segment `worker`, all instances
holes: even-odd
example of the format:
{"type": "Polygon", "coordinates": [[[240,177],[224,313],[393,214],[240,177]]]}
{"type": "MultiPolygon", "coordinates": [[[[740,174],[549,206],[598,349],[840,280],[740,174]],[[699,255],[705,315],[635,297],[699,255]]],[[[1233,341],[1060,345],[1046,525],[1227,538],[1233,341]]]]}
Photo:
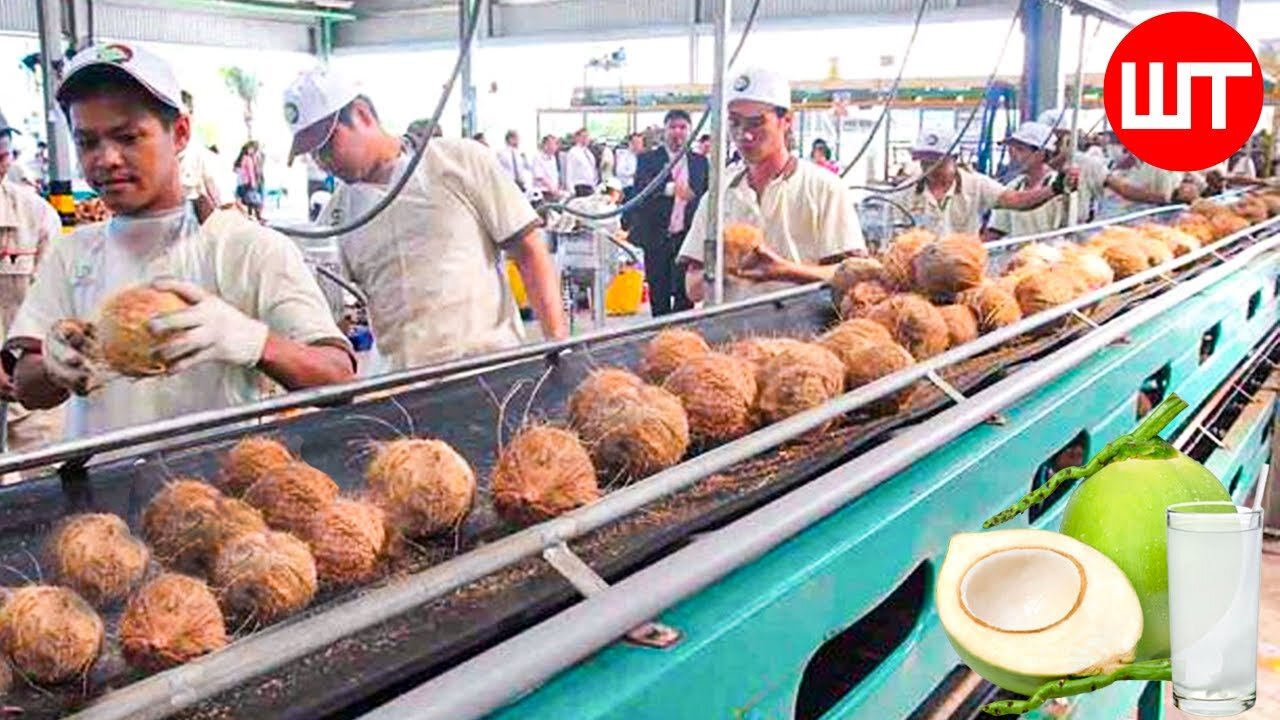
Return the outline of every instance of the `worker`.
{"type": "Polygon", "coordinates": [[[958,167],[955,156],[957,144],[954,135],[949,129],[924,130],[911,147],[911,157],[924,168],[925,175],[917,180],[914,185],[898,193],[894,199],[911,213],[916,225],[938,234],[961,233],[979,233],[988,214],[994,209],[1027,210],[1037,208],[1067,191],[1067,176],[1063,175],[1050,185],[1019,190],[1008,189],[992,177],[958,167]]]}
{"type": "Polygon", "coordinates": [[[1095,219],[1105,219],[1135,212],[1145,208],[1163,206],[1183,201],[1178,195],[1185,173],[1166,170],[1150,165],[1126,150],[1126,154],[1113,166],[1103,182],[1106,192],[1095,185],[1093,192],[1100,198],[1095,219]]]}
{"type": "MultiPolygon", "coordinates": [[[[1004,143],[1008,151],[1012,166],[1019,174],[1005,186],[1010,189],[1020,191],[1033,188],[1052,187],[1060,173],[1049,165],[1049,160],[1057,154],[1057,142],[1050,127],[1037,122],[1025,122],[1004,143]]],[[[1059,196],[1034,209],[1019,211],[1000,208],[993,211],[989,222],[983,233],[983,239],[989,241],[1008,236],[1019,237],[1052,231],[1066,226],[1067,198],[1059,196]]]]}
{"type": "MultiPolygon", "coordinates": [[[[233,173],[225,167],[221,157],[204,146],[201,140],[193,136],[178,154],[185,197],[188,201],[206,205],[202,210],[206,215],[214,210],[232,205],[236,201],[233,173]]],[[[195,128],[194,97],[184,89],[180,95],[186,113],[195,128]]]]}
{"type": "MultiPolygon", "coordinates": [[[[567,338],[556,267],[541,236],[538,216],[512,180],[504,174],[491,150],[468,140],[440,138],[428,143],[421,161],[394,201],[367,224],[337,237],[339,260],[345,275],[367,294],[369,317],[377,348],[390,369],[403,369],[510,348],[524,341],[524,329],[502,259],[504,253],[514,260],[546,340],[567,338]]],[[[340,181],[321,220],[338,227],[366,214],[404,174],[415,150],[382,128],[371,99],[361,94],[354,82],[323,66],[302,74],[285,92],[285,115],[294,135],[289,159],[309,153],[340,181]]]]}
{"type": "Polygon", "coordinates": [[[65,435],[77,439],[117,428],[231,406],[257,399],[263,374],[289,391],[352,380],[356,361],[349,344],[338,329],[298,248],[288,239],[232,210],[217,210],[201,217],[195,204],[185,201],[178,156],[191,137],[190,119],[182,110],[177,82],[168,64],[138,46],[115,43],[90,46],[71,58],[55,96],[67,118],[85,178],[114,215],[109,222],[84,226],[53,243],[36,268],[36,276],[5,344],[5,367],[13,367],[17,398],[30,409],[56,408],[70,398],[65,435]],[[105,299],[126,287],[145,283],[181,296],[191,307],[152,318],[149,330],[166,338],[154,351],[169,369],[165,375],[123,382],[112,381],[88,359],[84,334],[69,329],[62,319],[93,319],[105,299]]]}
{"type": "MultiPolygon", "coordinates": [[[[791,154],[785,141],[793,121],[790,83],[769,69],[750,69],[734,77],[728,88],[729,129],[733,142],[742,155],[744,167],[733,171],[725,189],[725,218],[747,218],[758,222],[765,241],[733,275],[724,275],[725,300],[738,300],[798,284],[831,280],[836,264],[851,253],[865,251],[865,242],[852,201],[838,176],[791,154]]],[[[696,303],[707,296],[703,275],[705,245],[708,233],[707,204],[703,202],[696,211],[679,254],[684,265],[688,297],[696,303]]]]}

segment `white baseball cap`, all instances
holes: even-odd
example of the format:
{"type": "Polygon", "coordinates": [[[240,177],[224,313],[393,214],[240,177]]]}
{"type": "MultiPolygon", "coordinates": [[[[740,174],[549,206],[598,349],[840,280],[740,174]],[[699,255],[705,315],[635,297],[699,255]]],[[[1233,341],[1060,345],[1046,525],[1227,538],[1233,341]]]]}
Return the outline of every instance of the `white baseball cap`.
{"type": "Polygon", "coordinates": [[[949,155],[954,153],[959,149],[953,147],[956,138],[953,131],[945,128],[923,130],[911,148],[911,154],[918,154],[949,155]]]}
{"type": "Polygon", "coordinates": [[[750,68],[738,73],[732,73],[728,80],[727,95],[728,102],[741,101],[750,101],[762,103],[789,110],[791,106],[791,92],[790,83],[782,76],[770,70],[762,68],[750,68]]]}
{"type": "Polygon", "coordinates": [[[1029,146],[1035,149],[1043,149],[1049,152],[1054,152],[1057,148],[1057,142],[1052,130],[1049,125],[1036,122],[1025,122],[1003,142],[1017,142],[1029,146]]]}
{"type": "Polygon", "coordinates": [[[337,123],[337,113],[361,94],[358,85],[331,68],[321,66],[302,73],[284,93],[284,115],[294,137],[288,159],[290,165],[296,156],[308,154],[321,147],[328,141],[337,123]]]}
{"type": "Polygon", "coordinates": [[[65,103],[65,92],[79,74],[91,67],[110,67],[117,68],[128,75],[164,104],[180,111],[185,110],[181,101],[181,88],[168,63],[143,48],[123,43],[104,43],[93,45],[75,54],[66,66],[55,96],[59,103],[65,103]]]}
{"type": "Polygon", "coordinates": [[[1042,112],[1037,119],[1037,122],[1055,130],[1070,131],[1074,115],[1074,109],[1053,108],[1042,112]]]}

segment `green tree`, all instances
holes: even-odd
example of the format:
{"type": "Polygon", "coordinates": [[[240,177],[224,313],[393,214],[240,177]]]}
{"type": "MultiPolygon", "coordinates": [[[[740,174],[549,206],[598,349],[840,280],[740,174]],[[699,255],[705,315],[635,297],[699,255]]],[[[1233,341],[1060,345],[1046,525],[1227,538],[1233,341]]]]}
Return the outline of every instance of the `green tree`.
{"type": "Polygon", "coordinates": [[[253,139],[253,129],[254,107],[261,84],[255,76],[238,67],[223,67],[220,71],[229,90],[240,99],[244,106],[243,115],[248,139],[253,139]]]}

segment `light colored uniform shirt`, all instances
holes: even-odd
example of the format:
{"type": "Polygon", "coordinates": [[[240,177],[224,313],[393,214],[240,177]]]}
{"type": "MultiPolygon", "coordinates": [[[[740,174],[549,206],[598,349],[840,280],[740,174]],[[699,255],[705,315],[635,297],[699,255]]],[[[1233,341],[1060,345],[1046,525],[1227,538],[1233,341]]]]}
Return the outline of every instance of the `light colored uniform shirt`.
{"type": "Polygon", "coordinates": [[[204,147],[197,145],[194,140],[178,155],[180,178],[186,200],[194,200],[201,196],[206,197],[217,207],[233,202],[235,198],[234,189],[234,171],[219,172],[217,164],[221,158],[204,147]]]}
{"type": "Polygon", "coordinates": [[[495,153],[503,172],[526,192],[533,189],[530,169],[528,161],[524,153],[517,148],[505,145],[495,153]]]}
{"type": "MultiPolygon", "coordinates": [[[[414,175],[394,202],[366,226],[338,238],[339,256],[344,274],[368,294],[370,323],[378,347],[392,370],[421,366],[516,346],[524,340],[523,324],[502,264],[502,243],[519,237],[539,219],[513,182],[504,175],[490,150],[467,140],[439,138],[431,142],[414,175]]],[[[386,185],[340,183],[321,218],[335,226],[362,215],[385,195],[386,185]]],[[[400,177],[412,156],[402,153],[393,177],[400,177]]]]}
{"type": "Polygon", "coordinates": [[[1081,224],[1101,218],[1098,214],[1101,200],[1106,191],[1105,184],[1110,172],[1105,156],[1101,156],[1087,152],[1074,152],[1072,163],[1080,172],[1076,193],[1079,199],[1079,209],[1074,224],[1081,224]]]}
{"type": "MultiPolygon", "coordinates": [[[[1039,207],[1021,211],[1002,208],[993,210],[988,226],[993,230],[1001,232],[1005,237],[1019,237],[1051,231],[1065,226],[1066,222],[1068,197],[1064,195],[1053,198],[1039,207]]],[[[1008,184],[1008,189],[1022,191],[1032,187],[1026,175],[1019,175],[1008,184]]],[[[1037,187],[1048,187],[1056,180],[1058,173],[1051,170],[1037,187]]]]}
{"type": "Polygon", "coordinates": [[[535,189],[545,192],[553,192],[561,189],[560,176],[557,157],[540,152],[533,159],[531,171],[535,189]]]}
{"type": "MultiPolygon", "coordinates": [[[[118,216],[111,221],[85,226],[52,244],[37,270],[36,279],[15,320],[10,341],[41,342],[54,322],[67,318],[95,320],[103,300],[120,289],[166,276],[191,282],[216,295],[249,316],[266,323],[272,332],[302,344],[332,344],[349,350],[299,249],[284,236],[231,210],[216,211],[200,226],[189,206],[139,221],[118,216]]],[[[255,369],[210,362],[176,375],[141,379],[117,378],[87,397],[71,396],[65,433],[69,440],[120,428],[259,400],[262,375],[255,369]]]]}
{"type": "Polygon", "coordinates": [[[621,148],[617,151],[614,171],[616,176],[624,188],[632,187],[634,185],[637,168],[637,156],[628,148],[621,148]]]}
{"type": "Polygon", "coordinates": [[[587,147],[574,145],[567,153],[564,177],[564,182],[567,189],[571,191],[577,186],[584,185],[589,186],[594,190],[598,182],[597,164],[594,156],[587,147]]]}
{"type": "MultiPolygon", "coordinates": [[[[1185,173],[1164,170],[1150,165],[1139,160],[1134,167],[1122,174],[1126,180],[1147,190],[1156,192],[1166,198],[1161,204],[1169,204],[1173,195],[1185,173]]],[[[1154,206],[1148,203],[1131,201],[1120,196],[1109,189],[1102,196],[1099,203],[1098,219],[1114,217],[1154,206]]]]}
{"type": "Polygon", "coordinates": [[[958,168],[956,181],[941,198],[937,198],[922,180],[917,185],[898,194],[894,200],[910,211],[917,226],[941,235],[956,233],[977,233],[981,228],[985,214],[995,208],[999,197],[1005,190],[1004,186],[994,178],[958,168]]]}
{"type": "MultiPolygon", "coordinates": [[[[759,224],[769,247],[793,262],[812,264],[866,247],[858,217],[847,190],[837,176],[813,164],[794,160],[783,174],[773,180],[758,194],[751,188],[744,169],[735,175],[726,189],[725,222],[747,221],[759,224]]],[[[679,254],[683,258],[703,263],[708,227],[708,202],[699,204],[679,254]]],[[[790,287],[786,282],[755,282],[725,274],[724,283],[726,301],[740,300],[790,287]]]]}
{"type": "Polygon", "coordinates": [[[35,273],[38,258],[46,250],[49,243],[61,234],[61,220],[55,209],[30,186],[7,180],[0,180],[0,275],[18,275],[30,277],[35,273]]]}

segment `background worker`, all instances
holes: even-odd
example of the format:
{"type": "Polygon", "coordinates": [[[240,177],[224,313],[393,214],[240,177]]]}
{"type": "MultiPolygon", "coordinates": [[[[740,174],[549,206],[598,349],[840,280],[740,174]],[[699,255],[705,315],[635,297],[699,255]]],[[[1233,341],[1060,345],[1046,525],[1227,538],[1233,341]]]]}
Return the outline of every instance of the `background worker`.
{"type": "MultiPolygon", "coordinates": [[[[1005,141],[1011,160],[1011,165],[1018,175],[1005,186],[1011,190],[1022,191],[1032,188],[1051,187],[1059,176],[1059,172],[1049,165],[1050,159],[1057,155],[1057,141],[1049,126],[1036,122],[1025,122],[1005,141]]],[[[983,238],[988,241],[1007,236],[1019,237],[1052,231],[1066,226],[1067,196],[1058,196],[1034,209],[1021,211],[999,208],[993,211],[989,222],[983,233],[983,238]]]]}
{"type": "MultiPolygon", "coordinates": [[[[759,225],[764,243],[734,275],[724,275],[725,301],[735,301],[797,284],[830,280],[839,261],[853,252],[865,251],[865,243],[852,201],[839,177],[811,162],[803,161],[791,154],[786,140],[792,125],[790,84],[771,70],[752,69],[735,76],[729,88],[728,119],[731,137],[742,157],[744,168],[734,170],[725,192],[725,221],[749,219],[759,225]]],[[[706,296],[703,273],[708,226],[705,203],[698,208],[680,252],[689,296],[696,303],[706,296]]]]}
{"type": "MultiPolygon", "coordinates": [[[[567,338],[557,270],[539,231],[540,219],[518,188],[503,172],[490,149],[470,140],[432,139],[414,173],[391,204],[366,225],[337,237],[339,260],[346,275],[368,295],[370,321],[378,350],[392,370],[420,366],[516,346],[524,340],[524,327],[501,260],[504,252],[514,261],[546,340],[567,338]]],[[[300,76],[285,93],[285,116],[294,134],[289,160],[307,153],[340,180],[321,220],[336,227],[366,214],[404,173],[412,157],[412,148],[382,128],[372,101],[341,75],[319,67],[300,76]]]]}
{"type": "Polygon", "coordinates": [[[572,145],[565,155],[564,168],[564,186],[571,196],[583,197],[593,195],[599,183],[600,177],[598,160],[589,147],[590,141],[588,131],[583,128],[575,132],[572,138],[572,145]]]}
{"type": "Polygon", "coordinates": [[[115,43],[88,47],[69,61],[55,96],[67,116],[84,176],[114,215],[108,222],[84,226],[53,243],[36,268],[36,277],[16,317],[5,346],[5,367],[12,367],[18,399],[28,408],[53,409],[70,399],[65,435],[76,439],[121,427],[249,402],[260,398],[263,375],[289,390],[347,381],[354,377],[354,353],[332,319],[324,299],[298,248],[282,235],[249,220],[237,210],[217,210],[203,216],[185,199],[178,156],[191,138],[190,118],[182,111],[178,85],[168,65],[141,48],[115,43]],[[60,320],[94,318],[105,299],[124,288],[146,283],[180,295],[191,307],[152,319],[151,331],[173,335],[155,350],[168,366],[169,374],[124,382],[106,382],[86,358],[83,334],[68,331],[60,320]]]}

